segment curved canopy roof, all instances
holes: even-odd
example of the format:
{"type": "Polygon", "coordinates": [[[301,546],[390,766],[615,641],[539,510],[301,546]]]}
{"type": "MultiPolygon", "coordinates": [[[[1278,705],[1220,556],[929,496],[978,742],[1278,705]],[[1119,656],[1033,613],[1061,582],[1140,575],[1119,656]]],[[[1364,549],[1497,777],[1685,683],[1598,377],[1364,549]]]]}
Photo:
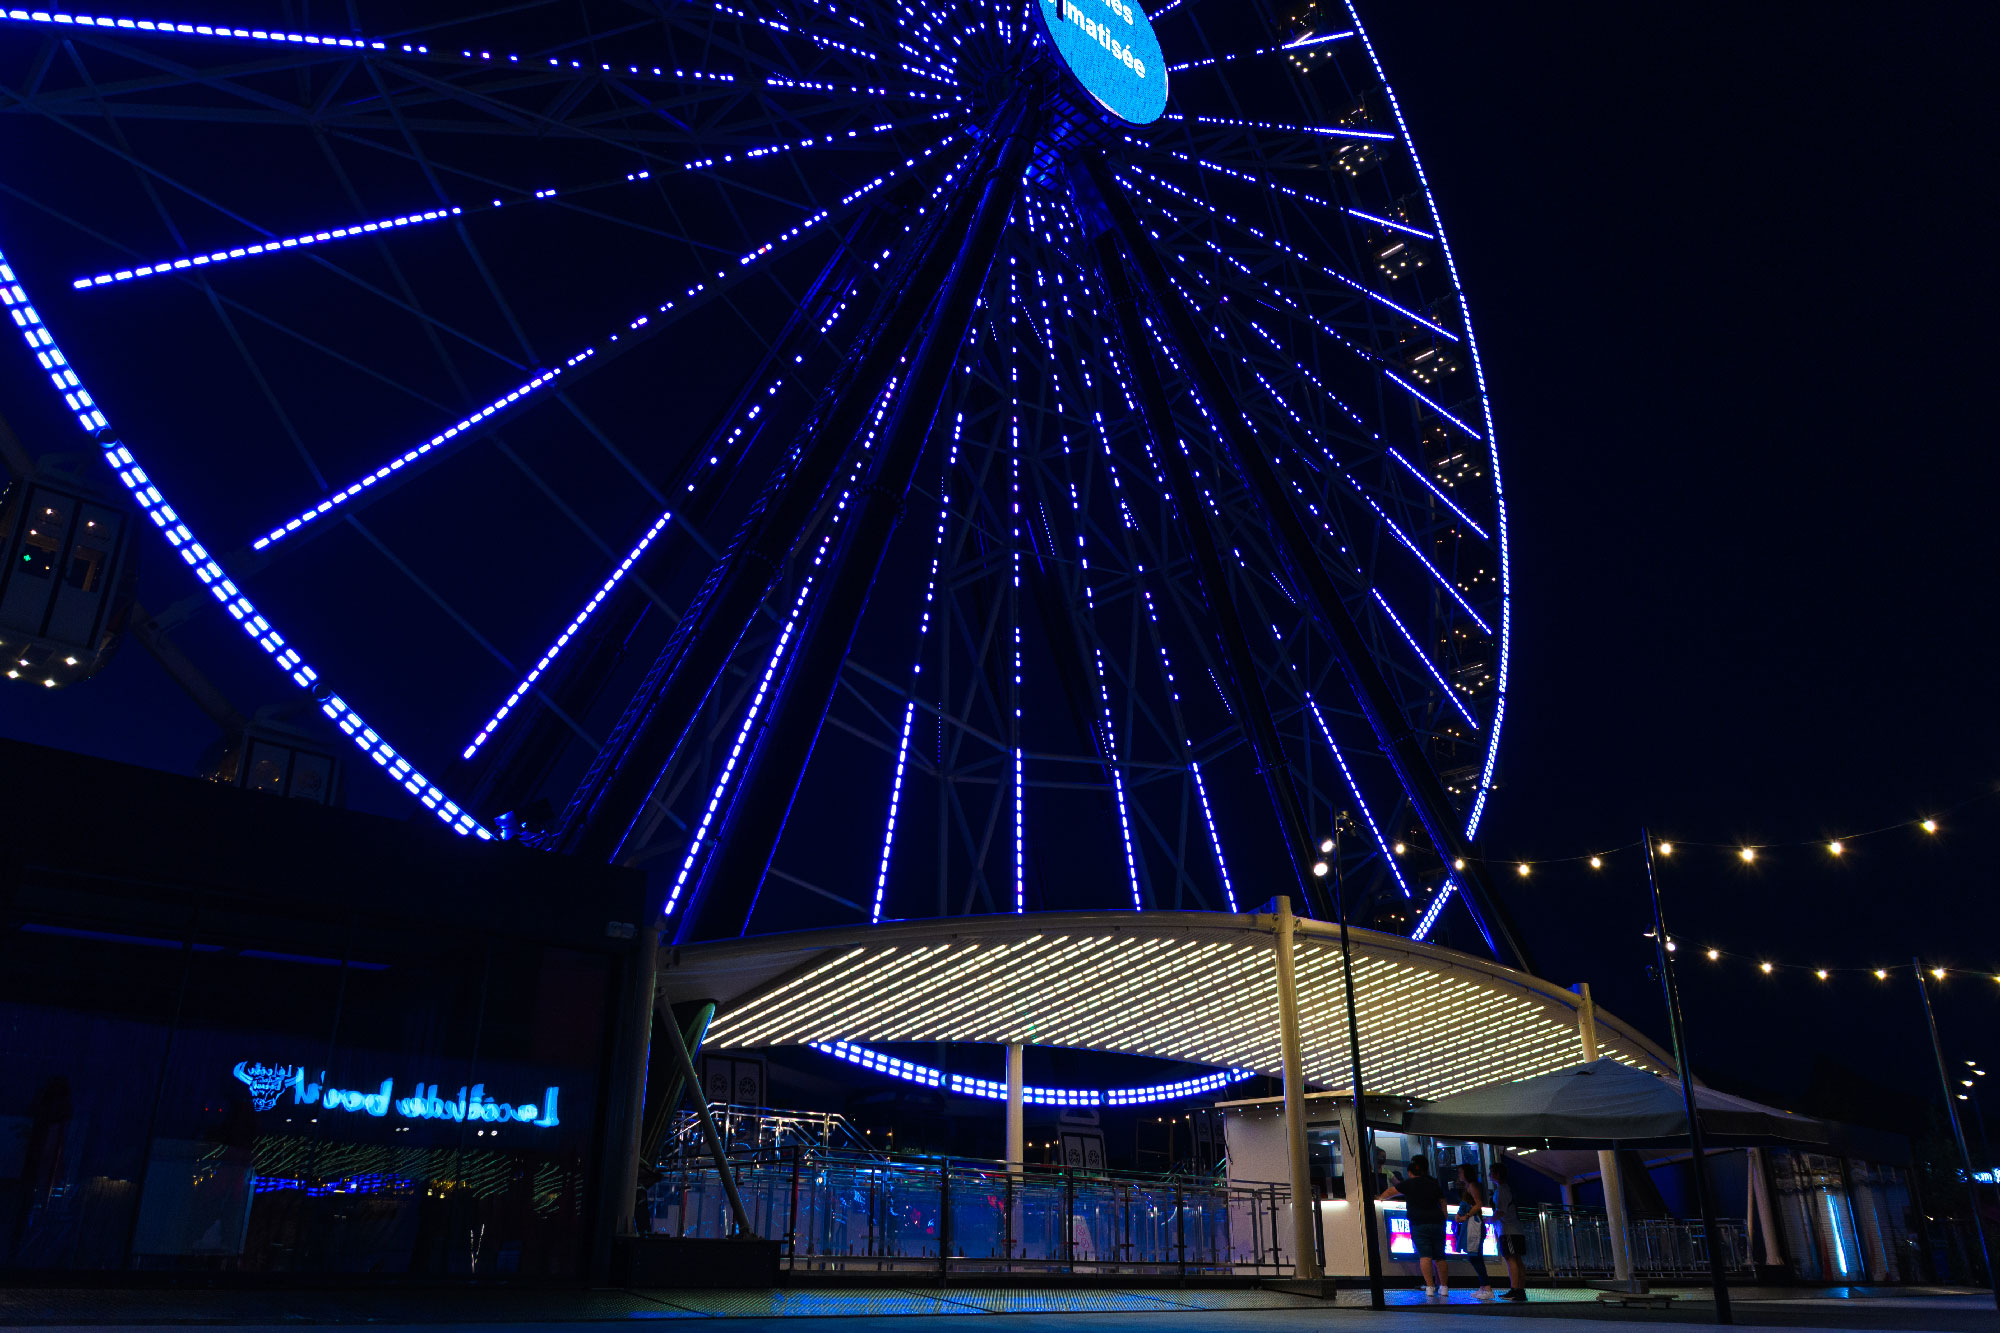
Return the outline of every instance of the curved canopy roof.
{"type": "MultiPolygon", "coordinates": [[[[952,918],[771,936],[674,948],[663,959],[660,988],[672,1002],[713,999],[719,1007],[705,1044],[726,1049],[841,1041],[1012,1043],[1103,1050],[1280,1074],[1273,916],[1263,914],[1102,912],[952,918]]],[[[1580,1057],[1576,995],[1559,986],[1485,959],[1358,928],[1350,931],[1367,1091],[1431,1099],[1502,1079],[1523,1078],[1575,1065],[1580,1057]]],[[[1350,1085],[1338,928],[1301,918],[1295,947],[1303,1045],[1308,1081],[1325,1088],[1350,1085]]],[[[1598,1029],[1601,1055],[1659,1073],[1673,1068],[1667,1053],[1600,1007],[1598,1029]]]]}

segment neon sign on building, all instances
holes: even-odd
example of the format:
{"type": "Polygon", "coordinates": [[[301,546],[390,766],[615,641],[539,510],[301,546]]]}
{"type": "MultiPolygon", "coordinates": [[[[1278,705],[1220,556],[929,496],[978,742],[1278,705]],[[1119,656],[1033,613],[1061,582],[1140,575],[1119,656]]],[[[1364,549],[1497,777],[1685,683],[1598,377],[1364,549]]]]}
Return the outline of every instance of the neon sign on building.
{"type": "Polygon", "coordinates": [[[402,1118],[478,1123],[519,1123],[547,1129],[559,1126],[559,1087],[546,1087],[542,1102],[505,1103],[487,1095],[483,1082],[459,1088],[454,1099],[439,1096],[439,1084],[416,1082],[410,1096],[395,1097],[393,1078],[384,1078],[374,1090],[338,1088],[327,1083],[324,1070],[317,1081],[308,1081],[304,1067],[246,1062],[236,1063],[232,1075],[249,1089],[255,1111],[274,1110],[289,1092],[294,1105],[361,1114],[381,1119],[393,1113],[402,1118]]]}

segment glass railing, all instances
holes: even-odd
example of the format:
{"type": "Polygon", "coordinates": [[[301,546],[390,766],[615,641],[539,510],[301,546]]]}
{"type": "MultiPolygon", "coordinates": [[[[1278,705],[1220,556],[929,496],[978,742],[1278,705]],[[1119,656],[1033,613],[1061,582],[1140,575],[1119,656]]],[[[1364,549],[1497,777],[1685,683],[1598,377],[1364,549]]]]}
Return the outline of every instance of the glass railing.
{"type": "MultiPolygon", "coordinates": [[[[1232,1184],[1149,1175],[922,1157],[883,1158],[855,1153],[791,1148],[779,1153],[744,1153],[731,1158],[749,1227],[762,1237],[781,1241],[785,1265],[798,1272],[994,1272],[1065,1271],[1081,1273],[1289,1275],[1291,1268],[1274,1239],[1288,1222],[1289,1189],[1282,1184],[1232,1184]]],[[[728,1202],[713,1164],[686,1159],[667,1165],[648,1193],[652,1232],[671,1236],[724,1237],[733,1231],[728,1202]]]]}

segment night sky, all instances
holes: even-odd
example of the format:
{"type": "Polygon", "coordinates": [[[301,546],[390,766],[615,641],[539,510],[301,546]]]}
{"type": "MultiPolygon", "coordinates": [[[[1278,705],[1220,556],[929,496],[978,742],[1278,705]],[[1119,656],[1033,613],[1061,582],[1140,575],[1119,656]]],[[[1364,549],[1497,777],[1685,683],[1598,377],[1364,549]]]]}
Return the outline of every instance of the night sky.
{"type": "MultiPolygon", "coordinates": [[[[1986,105],[1992,16],[1971,6],[1585,6],[1413,4],[1364,7],[1432,180],[1477,322],[1500,436],[1512,527],[1515,628],[1503,784],[1481,836],[1490,857],[1546,860],[1629,846],[1644,822],[1687,848],[1664,868],[1669,924],[1688,943],[1805,966],[1901,966],[1898,980],[1759,978],[1751,962],[1689,963],[1684,984],[1694,1059],[1719,1082],[1800,1099],[1825,1060],[1893,1086],[1935,1087],[1908,969],[1911,954],[1990,973],[1946,983],[1938,1009],[1950,1058],[2000,1059],[1995,847],[2000,841],[1994,762],[2000,728],[1987,704],[1995,650],[1991,369],[1993,119],[1986,105]],[[1740,843],[1804,843],[1930,816],[1941,820],[1935,839],[1905,825],[1858,841],[1838,864],[1817,846],[1773,848],[1745,867],[1731,850],[1740,843]]],[[[1503,883],[1544,976],[1591,983],[1603,1003],[1664,1038],[1640,864],[1628,849],[1595,874],[1576,861],[1503,883]]],[[[214,728],[136,646],[90,684],[58,693],[0,690],[0,733],[179,771],[190,770],[214,728]]],[[[219,679],[269,695],[268,669],[218,632],[187,642],[219,679]]],[[[185,576],[146,540],[140,597],[161,606],[184,595],[185,576]]],[[[0,383],[10,400],[33,390],[12,344],[0,383]]],[[[386,794],[357,783],[354,804],[402,814],[386,794]]]]}

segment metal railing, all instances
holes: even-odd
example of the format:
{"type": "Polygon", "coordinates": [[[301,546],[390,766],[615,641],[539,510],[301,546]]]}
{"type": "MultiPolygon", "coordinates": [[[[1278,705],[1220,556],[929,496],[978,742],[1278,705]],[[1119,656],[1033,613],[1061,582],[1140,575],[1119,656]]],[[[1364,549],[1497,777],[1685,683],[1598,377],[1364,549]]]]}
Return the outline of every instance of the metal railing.
{"type": "MultiPolygon", "coordinates": [[[[1532,1272],[1554,1277],[1609,1276],[1614,1270],[1610,1230],[1605,1214],[1546,1207],[1537,1209],[1519,1209],[1528,1250],[1523,1264],[1532,1272]]],[[[1628,1226],[1633,1274],[1645,1277],[1698,1276],[1708,1273],[1709,1240],[1700,1222],[1669,1219],[1631,1221],[1628,1226]]],[[[1751,1268],[1746,1227],[1741,1221],[1720,1221],[1716,1229],[1726,1272],[1749,1272],[1751,1268]]]]}
{"type": "MultiPolygon", "coordinates": [[[[815,1112],[711,1102],[708,1108],[729,1154],[776,1155],[795,1147],[879,1157],[887,1156],[868,1142],[865,1135],[841,1113],[815,1112]]],[[[707,1158],[695,1111],[678,1111],[661,1146],[663,1165],[672,1166],[707,1158]]]]}
{"type": "MultiPolygon", "coordinates": [[[[950,1159],[875,1156],[794,1146],[781,1152],[731,1157],[749,1226],[761,1236],[782,1241],[784,1261],[795,1272],[1048,1272],[1289,1276],[1292,1267],[1276,1240],[1288,1214],[1286,1185],[1207,1182],[1158,1176],[950,1159]]],[[[662,1178],[647,1191],[655,1234],[722,1238],[733,1231],[717,1170],[690,1157],[664,1165],[662,1178]]]]}

